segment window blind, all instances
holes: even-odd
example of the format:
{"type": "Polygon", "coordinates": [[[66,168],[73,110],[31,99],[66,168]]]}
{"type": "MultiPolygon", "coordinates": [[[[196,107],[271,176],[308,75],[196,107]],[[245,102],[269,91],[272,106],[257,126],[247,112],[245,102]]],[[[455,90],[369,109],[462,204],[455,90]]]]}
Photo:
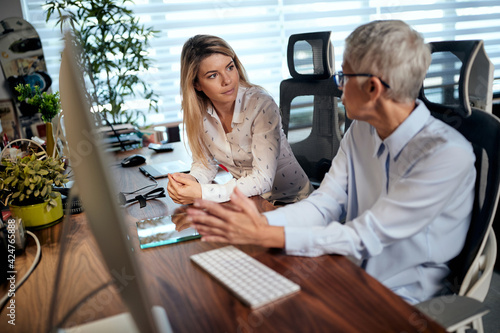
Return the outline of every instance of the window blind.
{"type": "MultiPolygon", "coordinates": [[[[402,19],[423,34],[426,41],[474,39],[484,39],[486,51],[495,68],[495,92],[500,92],[500,5],[498,0],[473,1],[461,0],[424,0],[417,2],[413,0],[401,0],[393,2],[373,0],[329,1],[289,0],[136,0],[134,4],[127,3],[126,7],[130,9],[140,18],[142,23],[160,31],[157,38],[152,41],[150,52],[155,64],[144,76],[160,97],[160,114],[148,114],[148,121],[157,125],[181,120],[179,87],[180,54],[183,43],[194,34],[212,34],[220,36],[229,42],[238,54],[248,73],[251,81],[265,87],[278,102],[280,82],[289,76],[286,60],[287,41],[291,34],[307,32],[331,30],[335,54],[335,68],[339,71],[342,59],[344,39],[359,25],[377,19],[402,19]]],[[[35,26],[41,38],[49,73],[53,80],[52,89],[57,91],[60,54],[63,46],[59,29],[54,24],[55,20],[45,23],[44,0],[21,0],[25,19],[35,26]]],[[[133,107],[140,107],[140,101],[134,101],[133,107]]]]}

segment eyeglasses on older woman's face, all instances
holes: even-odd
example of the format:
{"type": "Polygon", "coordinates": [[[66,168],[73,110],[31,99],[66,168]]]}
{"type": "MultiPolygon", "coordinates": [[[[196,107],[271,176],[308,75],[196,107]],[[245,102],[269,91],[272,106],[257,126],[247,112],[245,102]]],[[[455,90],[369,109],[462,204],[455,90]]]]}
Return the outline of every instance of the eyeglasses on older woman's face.
{"type": "Polygon", "coordinates": [[[391,87],[379,77],[376,76],[372,74],[364,73],[348,74],[344,73],[341,71],[333,73],[333,78],[336,84],[339,89],[342,89],[346,83],[347,82],[346,77],[358,77],[356,76],[365,77],[375,77],[379,79],[383,86],[384,85],[387,89],[391,87]]]}

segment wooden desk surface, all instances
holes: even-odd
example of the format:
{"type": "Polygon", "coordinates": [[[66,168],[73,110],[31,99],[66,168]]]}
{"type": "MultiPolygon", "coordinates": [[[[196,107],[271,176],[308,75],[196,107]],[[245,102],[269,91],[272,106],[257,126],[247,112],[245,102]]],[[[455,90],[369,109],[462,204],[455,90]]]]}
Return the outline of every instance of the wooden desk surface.
{"type": "MultiPolygon", "coordinates": [[[[139,248],[135,220],[173,213],[176,206],[169,197],[154,201],[149,201],[145,209],[140,209],[138,204],[128,205],[127,210],[132,217],[128,222],[130,234],[137,250],[137,257],[154,304],[163,306],[167,313],[174,332],[435,332],[444,332],[442,328],[405,302],[344,257],[333,255],[311,258],[288,256],[279,251],[252,246],[237,246],[247,253],[301,286],[300,292],[283,300],[252,311],[241,303],[216,281],[188,259],[190,255],[226,245],[215,243],[207,243],[197,240],[142,250],[139,248]]],[[[98,250],[85,219],[85,214],[72,215],[70,220],[46,229],[35,232],[42,244],[42,256],[40,264],[25,283],[15,294],[15,327],[8,323],[10,310],[4,307],[0,314],[0,332],[46,332],[49,324],[49,313],[64,225],[66,242],[64,252],[62,271],[56,305],[56,322],[61,321],[65,314],[89,293],[112,279],[116,281],[115,285],[106,287],[89,299],[66,320],[66,326],[94,320],[127,311],[119,296],[120,288],[133,278],[121,272],[108,273],[103,264],[98,250]]],[[[149,180],[138,171],[138,167],[123,169],[117,166],[112,166],[122,191],[129,191],[148,184],[149,180]]],[[[21,278],[33,260],[36,250],[35,242],[30,237],[25,253],[16,257],[17,279],[21,278]]],[[[153,154],[146,152],[149,162],[182,157],[180,145],[173,153],[153,154]]],[[[167,179],[162,179],[159,184],[166,187],[167,179]]],[[[8,289],[3,285],[0,292],[4,292],[8,289]]]]}

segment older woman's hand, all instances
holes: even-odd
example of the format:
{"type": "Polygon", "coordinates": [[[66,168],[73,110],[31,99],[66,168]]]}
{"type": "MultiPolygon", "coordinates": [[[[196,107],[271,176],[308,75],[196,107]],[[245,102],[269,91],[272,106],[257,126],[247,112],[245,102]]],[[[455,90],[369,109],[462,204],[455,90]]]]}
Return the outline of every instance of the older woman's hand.
{"type": "Polygon", "coordinates": [[[231,205],[222,205],[211,201],[203,200],[195,200],[192,208],[187,208],[188,219],[202,236],[202,241],[208,241],[229,243],[236,244],[253,244],[268,247],[274,247],[283,248],[285,244],[284,231],[284,227],[276,227],[268,225],[266,217],[259,212],[254,202],[248,198],[239,190],[236,187],[231,197],[231,205]]]}
{"type": "Polygon", "coordinates": [[[186,229],[192,226],[191,220],[190,222],[187,217],[187,208],[190,206],[184,205],[186,206],[182,206],[175,209],[173,214],[172,215],[172,221],[176,226],[175,230],[179,232],[186,229]]]}

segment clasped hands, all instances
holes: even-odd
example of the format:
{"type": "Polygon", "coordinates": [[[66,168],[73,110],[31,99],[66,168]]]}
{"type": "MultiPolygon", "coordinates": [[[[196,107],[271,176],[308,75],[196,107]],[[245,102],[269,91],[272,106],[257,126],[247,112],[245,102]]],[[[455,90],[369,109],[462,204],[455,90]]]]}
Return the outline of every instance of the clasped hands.
{"type": "Polygon", "coordinates": [[[253,201],[245,196],[237,187],[231,195],[231,200],[229,203],[221,204],[210,201],[199,199],[194,200],[192,207],[184,206],[177,210],[172,220],[176,225],[176,230],[179,231],[189,227],[195,228],[202,236],[202,241],[227,243],[236,244],[249,244],[260,245],[266,247],[274,247],[283,248],[285,240],[283,227],[275,227],[269,225],[265,216],[261,214],[253,201]]]}

